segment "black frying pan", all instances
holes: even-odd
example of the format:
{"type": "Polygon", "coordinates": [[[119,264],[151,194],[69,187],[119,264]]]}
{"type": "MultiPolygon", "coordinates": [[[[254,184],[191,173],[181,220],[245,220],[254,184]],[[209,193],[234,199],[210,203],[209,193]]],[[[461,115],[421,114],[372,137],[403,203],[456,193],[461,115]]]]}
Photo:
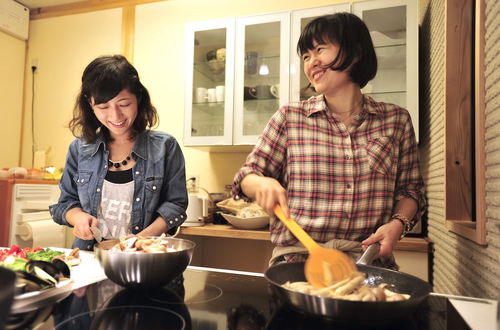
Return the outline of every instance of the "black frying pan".
{"type": "Polygon", "coordinates": [[[318,296],[301,293],[283,288],[282,284],[286,282],[306,281],[304,271],[304,262],[278,264],[269,268],[265,273],[265,277],[270,284],[273,291],[282,302],[304,312],[337,320],[388,321],[408,318],[427,297],[431,290],[429,283],[411,275],[387,269],[359,264],[359,260],[357,266],[359,271],[367,274],[367,281],[370,285],[375,286],[381,283],[387,283],[393,286],[391,290],[400,293],[410,294],[411,298],[405,301],[385,302],[370,302],[352,301],[318,296]]]}

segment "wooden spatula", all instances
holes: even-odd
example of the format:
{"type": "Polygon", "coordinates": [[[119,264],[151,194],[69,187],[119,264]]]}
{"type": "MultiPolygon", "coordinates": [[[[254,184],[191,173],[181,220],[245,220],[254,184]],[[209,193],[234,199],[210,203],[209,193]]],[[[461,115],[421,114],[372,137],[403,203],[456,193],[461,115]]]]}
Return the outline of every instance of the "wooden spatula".
{"type": "Polygon", "coordinates": [[[320,288],[332,285],[332,284],[345,278],[349,275],[357,270],[354,261],[346,254],[338,250],[324,248],[318,244],[291,218],[286,218],[281,208],[278,204],[274,210],[276,215],[308,250],[309,254],[305,264],[305,276],[308,282],[315,287],[320,288]]]}

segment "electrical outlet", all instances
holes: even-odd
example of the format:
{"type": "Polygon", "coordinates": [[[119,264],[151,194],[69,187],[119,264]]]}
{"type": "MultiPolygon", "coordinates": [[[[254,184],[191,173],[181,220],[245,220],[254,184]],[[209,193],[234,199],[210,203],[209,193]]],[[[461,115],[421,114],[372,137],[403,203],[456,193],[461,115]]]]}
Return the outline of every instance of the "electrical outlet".
{"type": "Polygon", "coordinates": [[[38,67],[38,59],[32,59],[32,64],[31,68],[33,73],[36,71],[37,71],[38,67]]]}

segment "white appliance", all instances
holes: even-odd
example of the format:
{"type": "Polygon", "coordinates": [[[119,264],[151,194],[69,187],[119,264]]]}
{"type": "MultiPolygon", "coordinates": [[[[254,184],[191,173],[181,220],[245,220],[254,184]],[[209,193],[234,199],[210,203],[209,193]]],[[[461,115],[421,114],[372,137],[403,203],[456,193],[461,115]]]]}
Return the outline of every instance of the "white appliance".
{"type": "Polygon", "coordinates": [[[14,184],[12,193],[11,216],[9,240],[9,246],[15,244],[21,247],[66,247],[66,226],[59,225],[52,220],[49,211],[48,206],[57,202],[60,193],[58,185],[50,184],[22,184],[14,184]]]}
{"type": "Polygon", "coordinates": [[[29,20],[29,9],[24,6],[13,0],[0,0],[0,30],[1,30],[13,36],[24,40],[28,40],[29,20]]]}
{"type": "Polygon", "coordinates": [[[203,226],[205,223],[205,218],[208,217],[208,206],[209,202],[208,197],[204,196],[199,196],[193,193],[188,193],[188,206],[186,211],[187,217],[186,221],[180,227],[186,227],[203,226]]]}

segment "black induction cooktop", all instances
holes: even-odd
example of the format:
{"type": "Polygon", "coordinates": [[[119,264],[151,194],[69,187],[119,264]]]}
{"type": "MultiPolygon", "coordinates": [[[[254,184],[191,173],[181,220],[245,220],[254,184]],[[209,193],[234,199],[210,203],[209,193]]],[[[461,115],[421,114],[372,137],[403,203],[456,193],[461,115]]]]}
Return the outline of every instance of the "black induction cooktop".
{"type": "Polygon", "coordinates": [[[390,321],[394,318],[388,314],[388,322],[376,323],[362,322],[362,315],[359,319],[341,323],[296,311],[284,305],[273,295],[265,278],[256,274],[234,273],[194,268],[189,268],[178,278],[165,287],[146,291],[135,291],[121,287],[108,280],[102,281],[77,290],[65,299],[52,307],[49,314],[41,308],[45,315],[29,316],[34,319],[29,323],[24,323],[23,327],[32,327],[48,318],[47,324],[52,324],[55,329],[76,330],[99,329],[114,330],[143,329],[147,330],[164,329],[232,329],[245,330],[268,329],[400,329],[469,329],[466,324],[450,304],[446,298],[430,296],[408,320],[390,321]]]}

